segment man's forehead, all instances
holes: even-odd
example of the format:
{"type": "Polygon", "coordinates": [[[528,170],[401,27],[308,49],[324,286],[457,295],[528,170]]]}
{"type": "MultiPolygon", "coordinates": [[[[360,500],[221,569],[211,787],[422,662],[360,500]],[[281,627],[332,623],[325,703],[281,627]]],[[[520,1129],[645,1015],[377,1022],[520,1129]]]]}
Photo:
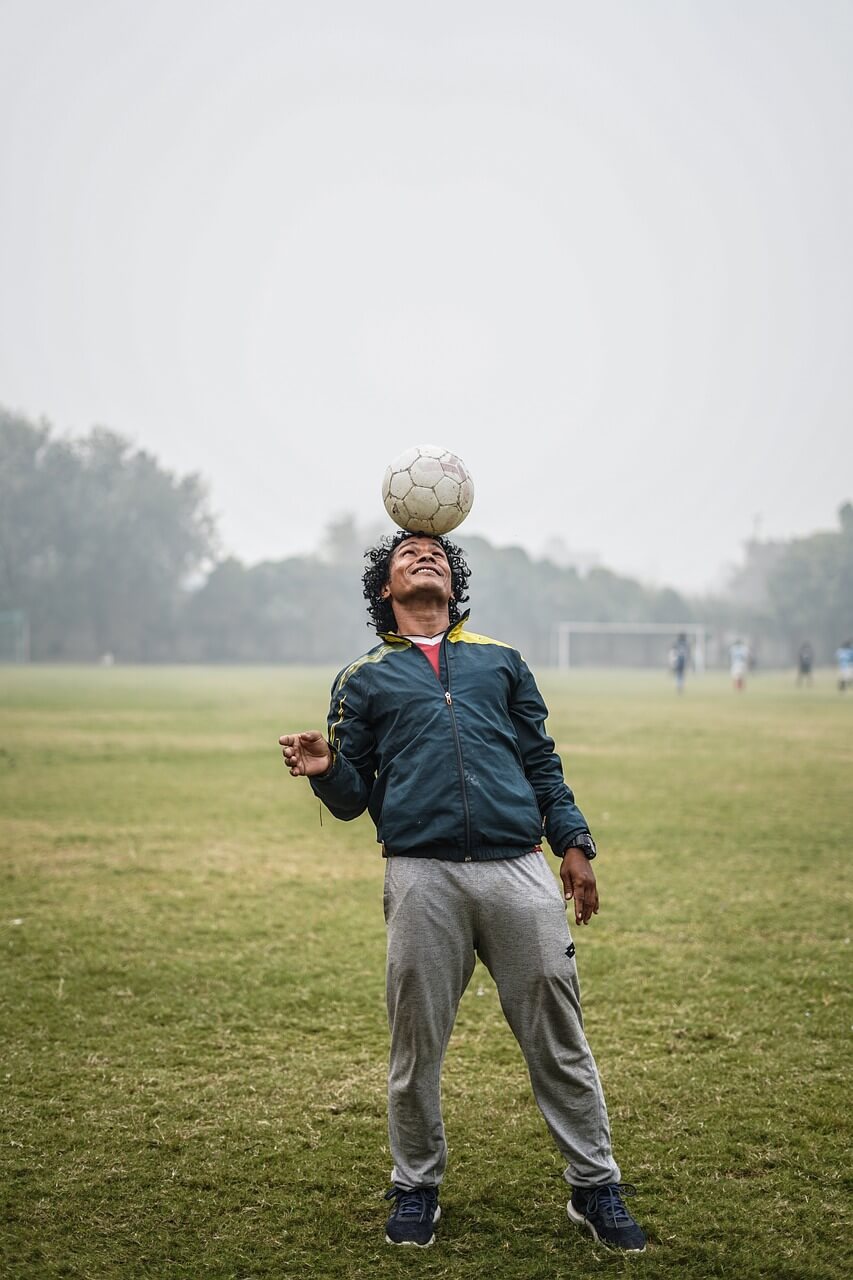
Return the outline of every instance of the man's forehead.
{"type": "Polygon", "coordinates": [[[414,535],[403,540],[394,550],[392,554],[392,559],[403,550],[410,549],[420,552],[430,550],[446,559],[446,555],[440,543],[434,538],[428,535],[414,535]]]}

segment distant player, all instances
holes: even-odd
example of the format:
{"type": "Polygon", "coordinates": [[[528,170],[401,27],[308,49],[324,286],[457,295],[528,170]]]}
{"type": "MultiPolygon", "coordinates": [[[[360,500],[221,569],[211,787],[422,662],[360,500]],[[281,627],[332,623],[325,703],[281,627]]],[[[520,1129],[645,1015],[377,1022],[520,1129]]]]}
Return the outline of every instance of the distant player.
{"type": "Polygon", "coordinates": [[[690,656],[690,648],[686,633],[679,633],[670,650],[670,666],[675,680],[676,690],[679,694],[683,692],[686,672],[690,656]]]}
{"type": "Polygon", "coordinates": [[[807,641],[800,645],[798,652],[797,661],[797,674],[796,683],[798,687],[803,684],[812,685],[812,674],[814,655],[812,645],[807,641]]]}
{"type": "Polygon", "coordinates": [[[848,686],[853,680],[853,638],[845,641],[836,652],[836,658],[838,665],[838,688],[840,692],[845,692],[848,686]]]}
{"type": "Polygon", "coordinates": [[[470,573],[458,547],[444,538],[401,532],[370,550],[362,587],[380,643],[341,671],[333,683],[327,738],[318,731],[284,734],[279,740],[291,776],[309,776],[312,788],[337,817],[348,821],[369,810],[385,857],[384,904],[387,934],[386,994],[391,1038],[388,1096],[392,1210],[384,1229],[389,1245],[432,1245],[448,1151],[441,1111],[440,1073],[459,1004],[479,955],[496,981],[502,1009],[524,1054],[537,1103],[567,1167],[565,1176],[573,1188],[567,1214],[604,1244],[627,1251],[643,1251],[646,1237],[626,1208],[620,1170],[614,1159],[601,1082],[583,1031],[575,952],[564,912],[572,899],[576,925],[587,924],[600,906],[591,860],[597,851],[544,726],[547,712],[531,672],[518,650],[468,631],[459,609],[470,573]],[[541,849],[543,833],[560,862],[561,891],[541,849]]]}
{"type": "Polygon", "coordinates": [[[729,648],[730,666],[730,672],[733,685],[736,691],[741,692],[745,689],[746,677],[750,662],[750,652],[748,644],[744,640],[737,638],[729,648]]]}

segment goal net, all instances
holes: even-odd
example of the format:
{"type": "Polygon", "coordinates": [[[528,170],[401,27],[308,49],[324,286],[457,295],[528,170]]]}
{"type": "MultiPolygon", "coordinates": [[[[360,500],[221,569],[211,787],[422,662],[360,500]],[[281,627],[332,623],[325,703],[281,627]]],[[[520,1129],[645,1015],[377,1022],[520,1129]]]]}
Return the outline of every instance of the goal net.
{"type": "Polygon", "coordinates": [[[0,663],[25,662],[29,661],[30,655],[29,627],[26,614],[20,610],[0,610],[0,663]]]}
{"type": "Polygon", "coordinates": [[[619,622],[562,621],[555,625],[554,644],[557,667],[564,671],[576,666],[666,667],[670,664],[670,654],[677,637],[686,636],[690,650],[690,664],[696,672],[705,670],[707,626],[700,623],[670,622],[641,623],[619,622]]]}

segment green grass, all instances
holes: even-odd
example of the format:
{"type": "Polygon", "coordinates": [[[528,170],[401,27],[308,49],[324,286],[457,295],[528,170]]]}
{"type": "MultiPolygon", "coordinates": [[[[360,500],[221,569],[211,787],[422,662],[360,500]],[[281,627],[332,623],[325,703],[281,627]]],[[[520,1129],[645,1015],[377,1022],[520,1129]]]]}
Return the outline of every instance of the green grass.
{"type": "Polygon", "coordinates": [[[78,1278],[467,1277],[775,1277],[797,1280],[850,1275],[849,1204],[850,890],[853,698],[837,695],[828,672],[809,690],[796,690],[790,677],[762,675],[739,697],[716,674],[694,680],[680,700],[662,676],[585,673],[541,678],[569,778],[600,842],[601,916],[576,935],[588,1031],[604,1080],[622,1175],[641,1189],[634,1206],[652,1241],[644,1257],[612,1257],[567,1222],[562,1165],[532,1101],[523,1063],[481,965],[464,997],[444,1076],[445,1115],[451,1151],[440,1240],[431,1251],[389,1250],[382,1238],[389,1159],[385,1143],[382,864],[369,823],[337,824],[283,768],[275,741],[282,730],[323,725],[330,671],[270,669],[0,669],[0,813],[2,817],[0,1038],[0,1276],[78,1278]]]}

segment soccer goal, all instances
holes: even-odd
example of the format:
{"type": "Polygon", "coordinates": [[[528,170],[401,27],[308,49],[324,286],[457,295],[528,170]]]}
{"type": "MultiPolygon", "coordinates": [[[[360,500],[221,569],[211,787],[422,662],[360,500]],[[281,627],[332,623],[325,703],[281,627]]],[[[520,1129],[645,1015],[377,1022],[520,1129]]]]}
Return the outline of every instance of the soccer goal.
{"type": "Polygon", "coordinates": [[[684,634],[690,639],[693,667],[697,673],[705,670],[707,626],[701,623],[671,622],[639,623],[570,621],[558,622],[555,627],[557,667],[567,671],[574,665],[658,666],[665,663],[670,645],[679,634],[684,634]]]}
{"type": "Polygon", "coordinates": [[[15,663],[28,662],[30,657],[30,636],[27,616],[22,610],[0,610],[0,663],[15,663]]]}

